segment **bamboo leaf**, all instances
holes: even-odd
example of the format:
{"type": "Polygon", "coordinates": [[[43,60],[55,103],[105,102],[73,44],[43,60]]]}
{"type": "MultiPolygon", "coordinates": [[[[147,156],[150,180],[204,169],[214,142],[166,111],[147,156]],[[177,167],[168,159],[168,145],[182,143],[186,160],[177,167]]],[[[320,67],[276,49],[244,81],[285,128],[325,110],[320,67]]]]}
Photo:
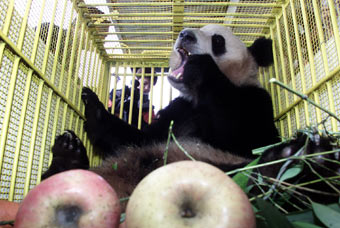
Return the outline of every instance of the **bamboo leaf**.
{"type": "Polygon", "coordinates": [[[293,224],[295,228],[322,228],[322,227],[312,224],[303,222],[294,222],[293,224]]]}
{"type": "Polygon", "coordinates": [[[302,169],[301,165],[297,165],[297,166],[290,168],[284,172],[285,173],[281,176],[280,181],[284,181],[288,179],[290,179],[296,176],[301,173],[302,169]]]}
{"type": "Polygon", "coordinates": [[[294,227],[284,215],[275,207],[271,204],[259,198],[257,198],[256,202],[257,202],[260,212],[259,212],[265,219],[268,226],[268,227],[273,228],[294,228],[294,227]]]}
{"type": "MultiPolygon", "coordinates": [[[[248,184],[249,178],[244,172],[240,172],[235,175],[234,175],[232,179],[241,187],[241,189],[245,191],[245,192],[249,192],[250,189],[246,187],[248,187],[248,184]]],[[[259,160],[259,158],[257,158],[246,166],[244,167],[250,167],[257,164],[259,160]]],[[[247,172],[251,173],[252,170],[248,170],[247,172]]]]}
{"type": "Polygon", "coordinates": [[[340,213],[334,210],[327,206],[317,203],[313,202],[312,205],[313,210],[316,216],[326,227],[331,228],[335,228],[340,226],[340,213]]]}

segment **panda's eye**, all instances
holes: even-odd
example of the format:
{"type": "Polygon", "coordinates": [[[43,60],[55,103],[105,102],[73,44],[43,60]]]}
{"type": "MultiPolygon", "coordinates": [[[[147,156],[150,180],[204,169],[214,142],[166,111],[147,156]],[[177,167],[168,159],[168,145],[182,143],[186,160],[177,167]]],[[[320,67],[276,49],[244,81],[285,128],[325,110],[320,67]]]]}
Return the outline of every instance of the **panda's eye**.
{"type": "Polygon", "coordinates": [[[224,54],[226,52],[225,41],[224,37],[220,35],[216,34],[212,36],[212,50],[215,56],[218,56],[224,54]]]}

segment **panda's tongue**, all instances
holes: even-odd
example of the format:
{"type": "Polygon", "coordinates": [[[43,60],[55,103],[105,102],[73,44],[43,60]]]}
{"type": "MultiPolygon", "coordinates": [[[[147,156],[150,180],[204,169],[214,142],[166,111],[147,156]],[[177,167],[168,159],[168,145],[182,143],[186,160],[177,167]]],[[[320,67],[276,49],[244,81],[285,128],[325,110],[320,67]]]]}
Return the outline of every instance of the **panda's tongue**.
{"type": "Polygon", "coordinates": [[[183,79],[182,74],[183,76],[184,67],[187,61],[187,59],[184,59],[179,67],[173,71],[172,70],[172,74],[171,72],[172,76],[179,80],[183,79]]]}

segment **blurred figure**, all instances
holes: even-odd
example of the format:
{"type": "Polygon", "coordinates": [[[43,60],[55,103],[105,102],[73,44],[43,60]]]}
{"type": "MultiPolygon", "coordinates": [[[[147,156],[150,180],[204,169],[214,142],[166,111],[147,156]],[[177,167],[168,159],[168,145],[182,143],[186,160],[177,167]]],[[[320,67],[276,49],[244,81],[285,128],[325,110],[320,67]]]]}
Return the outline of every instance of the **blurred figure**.
{"type": "MultiPolygon", "coordinates": [[[[142,114],[141,127],[143,127],[148,124],[149,116],[149,106],[150,102],[149,97],[149,93],[151,90],[151,76],[148,74],[151,74],[151,68],[145,68],[145,72],[148,76],[144,76],[144,83],[142,83],[142,76],[137,76],[135,81],[132,110],[132,118],[131,125],[138,127],[138,121],[140,102],[140,95],[141,85],[143,84],[142,114]]],[[[132,99],[131,96],[131,88],[125,85],[125,89],[123,103],[124,101],[123,110],[123,114],[122,118],[124,121],[128,122],[129,117],[130,103],[132,99]]],[[[119,117],[120,112],[122,97],[122,89],[116,90],[115,105],[114,114],[119,117]]],[[[109,111],[111,112],[112,107],[113,91],[111,89],[109,100],[109,111]]],[[[152,106],[151,121],[153,121],[155,117],[154,106],[152,106]]],[[[143,73],[141,68],[136,68],[136,75],[143,73]]],[[[157,77],[154,77],[153,85],[155,85],[157,81],[157,77]]]]}

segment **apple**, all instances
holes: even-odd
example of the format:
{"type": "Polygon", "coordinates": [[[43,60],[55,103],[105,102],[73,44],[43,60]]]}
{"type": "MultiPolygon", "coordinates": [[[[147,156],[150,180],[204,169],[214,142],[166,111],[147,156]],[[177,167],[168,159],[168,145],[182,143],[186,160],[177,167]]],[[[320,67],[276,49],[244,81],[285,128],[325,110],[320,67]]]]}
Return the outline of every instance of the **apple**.
{"type": "Polygon", "coordinates": [[[229,177],[219,169],[207,163],[196,161],[181,161],[166,165],[155,170],[145,177],[136,187],[131,196],[127,205],[126,214],[126,228],[174,228],[181,228],[187,227],[198,228],[256,228],[254,212],[246,195],[238,185],[229,177]]]}
{"type": "Polygon", "coordinates": [[[16,215],[14,228],[40,228],[44,227],[55,228],[68,228],[72,227],[85,228],[115,228],[119,226],[120,212],[120,207],[119,200],[116,193],[110,185],[100,176],[90,171],[78,169],[67,171],[51,176],[43,181],[29,192],[22,202],[16,215]]]}

